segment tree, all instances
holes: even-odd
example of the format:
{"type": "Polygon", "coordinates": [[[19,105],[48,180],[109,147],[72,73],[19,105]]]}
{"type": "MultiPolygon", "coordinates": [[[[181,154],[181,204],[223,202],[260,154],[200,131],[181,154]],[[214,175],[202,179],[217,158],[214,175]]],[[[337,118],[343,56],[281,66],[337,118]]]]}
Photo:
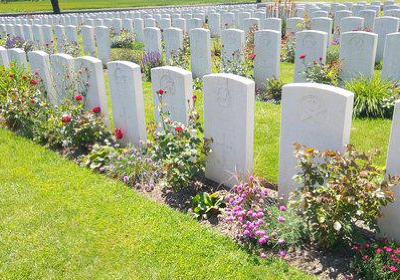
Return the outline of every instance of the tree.
{"type": "Polygon", "coordinates": [[[53,6],[53,11],[55,14],[59,14],[61,13],[59,5],[58,0],[51,0],[52,8],[53,6]]]}

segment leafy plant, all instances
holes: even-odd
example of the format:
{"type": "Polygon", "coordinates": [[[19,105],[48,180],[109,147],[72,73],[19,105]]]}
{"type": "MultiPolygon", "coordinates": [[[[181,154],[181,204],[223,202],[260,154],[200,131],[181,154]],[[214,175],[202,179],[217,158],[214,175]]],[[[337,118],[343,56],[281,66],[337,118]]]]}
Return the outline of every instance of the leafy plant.
{"type": "Polygon", "coordinates": [[[193,80],[193,90],[202,90],[203,88],[203,80],[201,78],[197,78],[193,80]]]}
{"type": "Polygon", "coordinates": [[[141,52],[132,50],[133,49],[120,48],[116,48],[118,49],[112,49],[111,52],[111,60],[114,61],[120,60],[123,61],[129,61],[135,63],[139,65],[142,63],[142,58],[143,54],[141,52]]]}
{"type": "Polygon", "coordinates": [[[220,208],[221,208],[225,207],[225,203],[223,199],[223,195],[222,197],[219,192],[217,192],[210,194],[206,192],[202,192],[202,193],[192,197],[192,208],[194,215],[198,218],[202,218],[207,219],[213,216],[217,216],[220,212],[220,208]]]}
{"type": "Polygon", "coordinates": [[[109,157],[108,163],[101,168],[100,171],[105,173],[109,176],[121,180],[129,186],[137,188],[143,188],[148,191],[152,190],[158,182],[164,175],[160,162],[154,161],[150,156],[152,155],[147,152],[146,146],[141,147],[143,148],[128,147],[120,149],[115,153],[110,154],[109,157]]]}
{"type": "Polygon", "coordinates": [[[339,58],[340,51],[339,53],[340,48],[339,45],[332,42],[330,46],[327,51],[326,62],[326,64],[330,64],[339,63],[340,59],[339,58]]]}
{"type": "Polygon", "coordinates": [[[281,47],[282,48],[281,55],[281,61],[286,62],[294,63],[295,59],[295,54],[296,44],[294,36],[289,36],[291,37],[284,37],[286,38],[282,40],[281,47]]]}
{"type": "Polygon", "coordinates": [[[221,60],[215,60],[215,62],[214,62],[218,72],[223,73],[229,73],[245,77],[252,78],[253,61],[255,57],[255,55],[254,55],[243,61],[241,57],[242,53],[238,50],[232,53],[230,59],[226,59],[222,58],[221,60]]]}
{"type": "Polygon", "coordinates": [[[185,53],[183,49],[180,49],[171,53],[171,57],[167,62],[168,65],[172,66],[176,66],[180,67],[184,69],[188,69],[190,64],[190,57],[187,55],[185,53]]]}
{"type": "Polygon", "coordinates": [[[355,117],[384,118],[391,118],[393,114],[395,100],[399,98],[400,90],[397,84],[389,80],[382,79],[376,75],[370,78],[363,76],[358,77],[345,83],[345,88],[354,93],[354,106],[353,113],[355,117]]]}
{"type": "Polygon", "coordinates": [[[135,38],[134,34],[128,31],[124,30],[123,29],[120,33],[115,35],[111,40],[111,48],[124,48],[131,49],[133,46],[135,39],[135,38]]]}
{"type": "Polygon", "coordinates": [[[329,85],[338,86],[341,80],[340,75],[340,65],[337,61],[329,64],[322,63],[322,57],[320,57],[318,62],[315,61],[308,63],[305,62],[305,55],[303,54],[299,56],[305,66],[300,74],[306,77],[307,82],[325,84],[329,85]]]}
{"type": "Polygon", "coordinates": [[[400,177],[390,177],[385,178],[385,171],[372,165],[372,156],[359,152],[352,146],[347,146],[345,153],[341,154],[333,151],[319,151],[296,144],[295,151],[299,172],[294,178],[298,188],[291,195],[291,204],[298,208],[307,224],[308,236],[320,246],[326,248],[330,248],[341,242],[354,243],[362,237],[356,225],[359,220],[372,229],[378,229],[377,220],[381,215],[380,209],[394,200],[392,188],[400,182],[400,177]]]}
{"type": "Polygon", "coordinates": [[[113,146],[109,145],[103,145],[95,144],[89,154],[79,157],[79,161],[81,165],[89,168],[96,171],[104,171],[104,166],[109,164],[111,158],[115,157],[118,153],[117,149],[113,146]]]}
{"type": "Polygon", "coordinates": [[[284,85],[284,83],[280,80],[273,78],[269,78],[271,79],[267,79],[265,85],[265,89],[257,93],[257,96],[259,100],[264,101],[271,101],[271,100],[276,103],[280,103],[282,95],[282,89],[284,85]]]}
{"type": "Polygon", "coordinates": [[[160,118],[160,123],[158,129],[154,129],[153,135],[154,141],[151,146],[151,153],[153,160],[161,163],[166,173],[166,178],[169,185],[176,189],[188,186],[193,179],[204,172],[205,164],[205,157],[210,153],[210,140],[202,138],[203,129],[201,125],[199,116],[194,107],[196,96],[193,96],[193,103],[188,99],[190,109],[189,112],[189,118],[187,126],[170,119],[170,113],[164,110],[163,96],[169,93],[161,88],[157,91],[160,105],[158,107],[160,118]]]}

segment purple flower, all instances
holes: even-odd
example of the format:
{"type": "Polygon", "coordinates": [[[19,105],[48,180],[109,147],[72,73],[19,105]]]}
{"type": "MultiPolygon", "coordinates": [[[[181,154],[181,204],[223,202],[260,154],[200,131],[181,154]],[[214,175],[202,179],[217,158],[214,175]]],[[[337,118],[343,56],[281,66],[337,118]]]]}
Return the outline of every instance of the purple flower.
{"type": "Polygon", "coordinates": [[[263,230],[259,230],[254,233],[256,234],[254,235],[263,236],[267,233],[263,230]]]}
{"type": "Polygon", "coordinates": [[[266,254],[262,252],[260,254],[261,259],[262,258],[266,258],[266,254]]]}
{"type": "Polygon", "coordinates": [[[233,221],[233,217],[232,216],[228,216],[226,219],[227,222],[232,222],[233,221]]]}
{"type": "Polygon", "coordinates": [[[282,205],[281,205],[279,209],[281,210],[279,211],[286,211],[287,210],[286,206],[282,205]]]}
{"type": "Polygon", "coordinates": [[[287,254],[287,252],[283,250],[281,250],[280,249],[279,254],[282,258],[286,256],[287,254]]]}
{"type": "Polygon", "coordinates": [[[332,40],[334,41],[331,41],[331,45],[337,45],[340,43],[336,40],[332,40]]]}
{"type": "Polygon", "coordinates": [[[287,220],[283,217],[280,216],[277,218],[278,222],[284,222],[287,220]]]}
{"type": "Polygon", "coordinates": [[[130,179],[128,176],[124,176],[123,179],[124,184],[125,183],[129,182],[129,178],[130,179]]]}
{"type": "Polygon", "coordinates": [[[5,46],[7,49],[14,48],[22,48],[24,43],[25,43],[23,39],[21,37],[17,36],[8,36],[6,41],[5,46]]]}
{"type": "Polygon", "coordinates": [[[268,242],[269,238],[268,236],[263,236],[265,237],[261,237],[258,241],[259,244],[266,244],[264,243],[268,242]]]}
{"type": "Polygon", "coordinates": [[[285,244],[285,240],[283,238],[279,238],[281,239],[278,239],[277,244],[281,245],[284,244],[285,244]]]}
{"type": "Polygon", "coordinates": [[[143,65],[154,66],[158,66],[161,60],[161,54],[157,52],[145,52],[142,58],[142,63],[143,65]]]}

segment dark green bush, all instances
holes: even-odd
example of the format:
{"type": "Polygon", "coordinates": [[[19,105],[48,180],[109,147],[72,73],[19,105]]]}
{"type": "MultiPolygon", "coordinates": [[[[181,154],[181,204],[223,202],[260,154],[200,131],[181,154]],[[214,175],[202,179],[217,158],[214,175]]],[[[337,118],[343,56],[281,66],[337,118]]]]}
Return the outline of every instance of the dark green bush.
{"type": "Polygon", "coordinates": [[[398,85],[388,80],[382,79],[376,75],[370,78],[363,76],[356,78],[345,83],[345,88],[355,94],[354,103],[354,110],[353,112],[355,117],[384,118],[391,118],[393,114],[395,100],[399,98],[399,89],[398,85]]]}

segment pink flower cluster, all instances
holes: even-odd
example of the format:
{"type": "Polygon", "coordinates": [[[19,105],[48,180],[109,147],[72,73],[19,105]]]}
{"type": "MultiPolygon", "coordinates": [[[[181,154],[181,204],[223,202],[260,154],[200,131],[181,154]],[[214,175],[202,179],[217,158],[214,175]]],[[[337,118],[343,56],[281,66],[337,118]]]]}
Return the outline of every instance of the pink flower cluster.
{"type": "MultiPolygon", "coordinates": [[[[262,247],[267,244],[272,245],[284,245],[286,241],[282,238],[278,238],[277,233],[273,232],[268,233],[265,228],[266,226],[265,218],[269,214],[264,211],[265,201],[269,194],[269,189],[262,187],[258,181],[251,176],[248,181],[234,186],[231,192],[225,198],[227,205],[225,222],[234,223],[236,228],[236,236],[241,239],[245,239],[248,238],[255,241],[262,247]]],[[[282,250],[278,252],[281,257],[286,256],[286,251],[282,250]]],[[[285,218],[280,216],[276,219],[280,222],[285,222],[285,218]]],[[[282,211],[286,211],[286,207],[281,205],[280,210],[282,211]]],[[[262,258],[267,257],[263,251],[260,255],[262,258]]]]}

